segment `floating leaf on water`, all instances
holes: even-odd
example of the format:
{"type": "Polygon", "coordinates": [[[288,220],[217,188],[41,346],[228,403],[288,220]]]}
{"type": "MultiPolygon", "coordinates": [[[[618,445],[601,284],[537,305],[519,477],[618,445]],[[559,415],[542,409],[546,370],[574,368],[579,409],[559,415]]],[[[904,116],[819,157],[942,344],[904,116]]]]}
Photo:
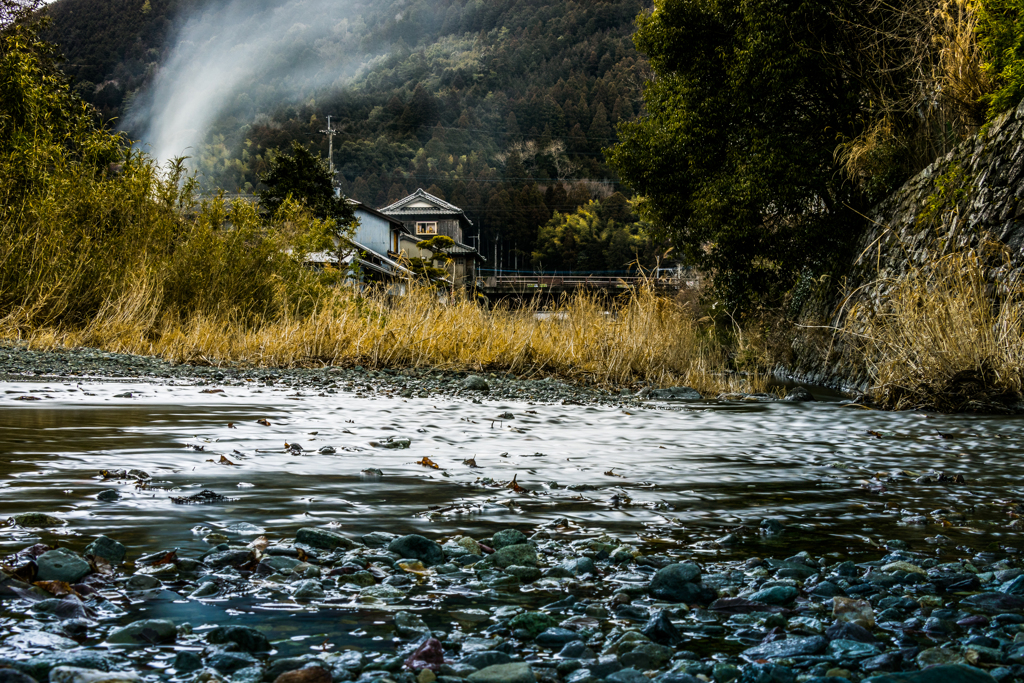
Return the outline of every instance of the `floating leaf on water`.
{"type": "Polygon", "coordinates": [[[614,473],[614,467],[603,473],[606,476],[608,476],[624,478],[624,475],[622,475],[614,473]]]}
{"type": "Polygon", "coordinates": [[[237,428],[234,424],[233,422],[229,422],[228,425],[227,425],[229,429],[233,429],[237,428]]]}
{"type": "Polygon", "coordinates": [[[271,424],[267,419],[261,418],[256,421],[256,423],[265,426],[271,426],[271,424]]]}
{"type": "Polygon", "coordinates": [[[424,456],[422,460],[415,463],[427,467],[435,469],[440,469],[438,465],[428,458],[429,457],[424,456]]]}
{"type": "Polygon", "coordinates": [[[221,389],[205,389],[199,392],[202,394],[223,394],[225,390],[221,389]]]}
{"type": "Polygon", "coordinates": [[[473,468],[477,468],[480,466],[476,462],[475,457],[464,459],[463,464],[469,467],[473,468]]]}
{"type": "Polygon", "coordinates": [[[517,493],[524,494],[530,493],[529,491],[520,486],[517,481],[517,474],[514,474],[513,479],[509,482],[503,488],[512,490],[517,493]]]}
{"type": "Polygon", "coordinates": [[[867,430],[867,434],[875,438],[883,438],[883,434],[879,432],[872,430],[867,430]]]}
{"type": "Polygon", "coordinates": [[[239,464],[231,461],[225,456],[222,455],[217,463],[224,465],[236,466],[240,466],[239,464]]]}

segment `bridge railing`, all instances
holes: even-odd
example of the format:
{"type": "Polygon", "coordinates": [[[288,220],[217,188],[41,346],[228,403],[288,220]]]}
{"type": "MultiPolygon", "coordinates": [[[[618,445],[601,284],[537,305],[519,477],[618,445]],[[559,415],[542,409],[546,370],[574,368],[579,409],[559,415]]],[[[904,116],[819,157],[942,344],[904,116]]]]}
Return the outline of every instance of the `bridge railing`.
{"type": "Polygon", "coordinates": [[[665,277],[609,276],[580,274],[554,276],[513,274],[485,276],[483,281],[486,288],[515,287],[546,289],[547,288],[572,288],[579,287],[610,288],[625,288],[650,283],[657,287],[676,288],[695,285],[694,277],[681,277],[677,276],[665,277]]]}

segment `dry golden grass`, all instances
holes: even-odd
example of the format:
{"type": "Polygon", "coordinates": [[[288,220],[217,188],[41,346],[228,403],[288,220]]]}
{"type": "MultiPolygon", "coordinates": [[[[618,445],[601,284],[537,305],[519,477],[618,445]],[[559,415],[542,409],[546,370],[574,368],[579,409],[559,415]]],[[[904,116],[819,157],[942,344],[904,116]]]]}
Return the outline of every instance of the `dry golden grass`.
{"type": "Polygon", "coordinates": [[[283,315],[278,319],[254,325],[198,313],[179,323],[172,318],[157,319],[159,293],[155,284],[142,278],[134,289],[106,305],[87,326],[75,329],[41,328],[25,333],[24,328],[0,326],[0,336],[20,336],[34,347],[93,346],[116,352],[158,355],[173,361],[287,367],[337,365],[509,372],[521,377],[556,376],[600,386],[646,385],[663,386],[685,384],[712,395],[725,391],[764,391],[766,377],[741,378],[726,372],[726,355],[713,330],[698,323],[687,307],[643,287],[610,307],[595,295],[578,294],[540,315],[534,305],[517,308],[501,305],[490,311],[463,296],[442,296],[430,286],[408,283],[405,296],[391,296],[381,288],[360,295],[347,288],[337,288],[307,316],[283,315]]]}
{"type": "Polygon", "coordinates": [[[1024,286],[1017,277],[998,279],[989,276],[1011,272],[1004,260],[988,258],[987,247],[980,252],[973,250],[955,253],[881,283],[888,294],[881,310],[870,313],[862,307],[850,309],[844,331],[864,340],[866,362],[873,380],[873,397],[884,406],[895,409],[924,408],[945,411],[993,411],[1019,399],[1024,386],[1024,286]]]}

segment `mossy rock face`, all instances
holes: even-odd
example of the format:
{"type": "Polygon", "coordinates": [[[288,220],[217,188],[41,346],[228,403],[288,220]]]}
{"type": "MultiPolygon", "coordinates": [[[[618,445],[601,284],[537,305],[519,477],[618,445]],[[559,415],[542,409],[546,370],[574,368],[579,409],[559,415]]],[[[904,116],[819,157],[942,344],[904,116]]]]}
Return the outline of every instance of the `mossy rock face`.
{"type": "Polygon", "coordinates": [[[14,516],[13,519],[16,524],[23,527],[34,527],[45,528],[61,526],[67,523],[60,518],[44,513],[32,512],[30,513],[24,513],[14,516]]]}
{"type": "Polygon", "coordinates": [[[557,621],[548,615],[542,612],[528,612],[515,616],[509,623],[509,628],[513,630],[519,629],[523,629],[529,632],[532,637],[536,636],[547,629],[557,624],[557,621]]]}

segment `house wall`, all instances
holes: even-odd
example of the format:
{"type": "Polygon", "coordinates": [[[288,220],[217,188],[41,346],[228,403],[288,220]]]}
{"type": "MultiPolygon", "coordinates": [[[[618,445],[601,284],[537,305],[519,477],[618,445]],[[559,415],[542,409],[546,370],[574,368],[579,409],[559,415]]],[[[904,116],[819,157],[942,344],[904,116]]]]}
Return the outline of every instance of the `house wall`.
{"type": "MultiPolygon", "coordinates": [[[[426,214],[418,217],[403,217],[404,224],[411,233],[416,234],[416,222],[437,222],[437,235],[445,235],[459,242],[463,241],[462,229],[459,220],[435,215],[426,214]]],[[[425,239],[430,236],[419,236],[420,239],[425,239]]]]}
{"type": "Polygon", "coordinates": [[[355,214],[360,223],[353,237],[355,241],[385,256],[390,251],[394,251],[394,246],[392,242],[392,231],[389,222],[359,209],[355,209],[355,214]]]}

